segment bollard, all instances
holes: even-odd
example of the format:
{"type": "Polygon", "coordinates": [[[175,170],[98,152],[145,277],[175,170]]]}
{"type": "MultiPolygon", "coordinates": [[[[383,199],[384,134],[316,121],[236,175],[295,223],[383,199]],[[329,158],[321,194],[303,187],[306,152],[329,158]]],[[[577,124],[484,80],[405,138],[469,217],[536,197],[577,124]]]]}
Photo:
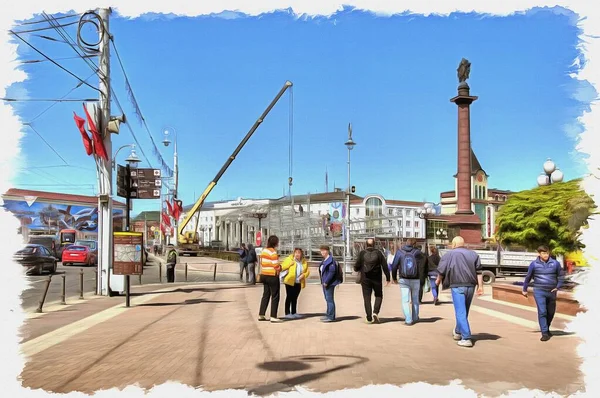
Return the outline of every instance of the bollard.
{"type": "Polygon", "coordinates": [[[46,298],[49,288],[51,281],[52,276],[51,274],[47,280],[46,279],[46,284],[44,290],[42,298],[36,311],[38,313],[42,313],[42,308],[46,298]]]}
{"type": "Polygon", "coordinates": [[[126,275],[125,285],[126,293],[126,307],[130,307],[130,275],[126,275]]]}
{"type": "Polygon", "coordinates": [[[80,268],[80,295],[79,299],[84,299],[84,273],[83,268],[80,268]]]}
{"type": "Polygon", "coordinates": [[[139,274],[138,277],[139,281],[139,285],[142,285],[142,274],[139,274]]]}
{"type": "Polygon", "coordinates": [[[162,283],[162,262],[159,262],[159,283],[162,283]]]}
{"type": "Polygon", "coordinates": [[[98,272],[97,267],[95,270],[94,268],[95,278],[95,295],[98,295],[98,272]]]}
{"type": "Polygon", "coordinates": [[[185,277],[185,282],[189,281],[188,280],[188,263],[185,263],[185,269],[184,273],[185,277]]]}
{"type": "Polygon", "coordinates": [[[66,276],[64,273],[62,276],[61,274],[62,280],[62,286],[61,299],[61,303],[62,305],[66,305],[66,276]]]}
{"type": "Polygon", "coordinates": [[[217,265],[217,263],[214,264],[213,280],[214,281],[216,281],[217,265]]]}

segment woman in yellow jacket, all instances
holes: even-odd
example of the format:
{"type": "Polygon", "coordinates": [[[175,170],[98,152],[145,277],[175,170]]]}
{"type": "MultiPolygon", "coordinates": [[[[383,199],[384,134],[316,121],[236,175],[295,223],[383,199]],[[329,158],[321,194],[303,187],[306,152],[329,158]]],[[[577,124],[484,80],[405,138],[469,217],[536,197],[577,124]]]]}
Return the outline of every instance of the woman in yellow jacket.
{"type": "Polygon", "coordinates": [[[286,289],[285,314],[287,319],[296,319],[300,317],[296,311],[298,298],[301,291],[305,286],[307,278],[310,274],[309,268],[302,249],[296,247],[293,254],[284,259],[281,265],[282,270],[281,277],[286,289]]]}

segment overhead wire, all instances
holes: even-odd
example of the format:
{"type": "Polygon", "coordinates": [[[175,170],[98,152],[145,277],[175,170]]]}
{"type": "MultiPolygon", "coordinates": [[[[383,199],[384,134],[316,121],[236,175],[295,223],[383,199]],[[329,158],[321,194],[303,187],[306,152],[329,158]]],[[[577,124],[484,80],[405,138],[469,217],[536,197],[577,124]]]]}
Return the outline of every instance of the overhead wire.
{"type": "MultiPolygon", "coordinates": [[[[24,33],[29,33],[47,30],[53,29],[52,25],[48,27],[38,28],[27,30],[19,30],[13,33],[23,34],[24,33]]],[[[62,27],[66,26],[70,26],[78,23],[78,21],[74,21],[76,22],[72,22],[60,25],[62,27]]]]}
{"type": "MultiPolygon", "coordinates": [[[[39,59],[37,60],[29,60],[17,61],[21,64],[31,64],[35,63],[48,62],[48,60],[46,59],[39,59]]],[[[66,57],[54,58],[55,61],[66,60],[83,58],[80,56],[74,56],[72,57],[66,57]]],[[[84,55],[85,59],[86,58],[94,57],[94,55],[84,55]]]]}
{"type": "Polygon", "coordinates": [[[15,33],[11,30],[10,32],[12,33],[31,48],[37,52],[49,61],[51,62],[84,84],[97,91],[101,91],[98,88],[94,87],[83,80],[72,72],[65,68],[61,65],[55,61],[50,58],[34,46],[24,39],[19,35],[15,33]]]}
{"type": "MultiPolygon", "coordinates": [[[[15,26],[24,26],[42,23],[48,22],[45,20],[36,20],[34,21],[24,22],[19,24],[15,24],[15,26]]],[[[54,19],[59,20],[68,18],[79,17],[82,15],[78,14],[74,13],[76,14],[69,14],[57,17],[53,16],[54,19]]]]}
{"type": "Polygon", "coordinates": [[[25,98],[21,99],[15,98],[0,98],[2,100],[8,102],[53,102],[57,103],[64,102],[92,102],[99,101],[97,98],[89,99],[90,98],[82,99],[63,98],[53,99],[47,99],[25,98]]]}
{"type": "Polygon", "coordinates": [[[35,128],[30,124],[24,124],[26,125],[32,129],[38,136],[63,162],[67,165],[69,164],[58,152],[35,128]]]}
{"type": "MultiPolygon", "coordinates": [[[[80,46],[63,27],[60,26],[53,21],[53,17],[44,13],[44,16],[49,24],[55,27],[56,31],[75,52],[92,70],[94,74],[102,74],[98,67],[93,61],[88,58],[92,57],[81,53],[86,51],[82,49],[80,53],[80,46]]],[[[142,155],[151,168],[152,164],[145,153],[135,133],[129,124],[130,123],[125,123],[142,155]]],[[[120,103],[116,94],[111,86],[111,93],[115,102],[121,113],[125,114],[124,110],[120,103]]],[[[107,78],[104,74],[102,77],[107,78]]]]}

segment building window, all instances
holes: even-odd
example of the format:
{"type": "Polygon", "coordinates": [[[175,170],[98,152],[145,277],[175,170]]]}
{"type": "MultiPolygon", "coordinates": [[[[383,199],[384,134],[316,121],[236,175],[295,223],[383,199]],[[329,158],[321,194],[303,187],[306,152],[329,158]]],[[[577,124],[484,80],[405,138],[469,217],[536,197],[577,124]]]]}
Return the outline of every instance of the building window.
{"type": "Polygon", "coordinates": [[[360,209],[358,208],[357,209],[356,207],[355,212],[357,215],[360,213],[360,209]]]}
{"type": "Polygon", "coordinates": [[[419,238],[419,232],[417,231],[414,232],[414,237],[417,238],[419,238]]]}
{"type": "Polygon", "coordinates": [[[406,232],[406,237],[409,238],[411,237],[411,232],[409,231],[406,232]]]}
{"type": "Polygon", "coordinates": [[[393,210],[394,209],[390,208],[388,210],[388,215],[392,216],[393,214],[393,210]]]}
{"type": "Polygon", "coordinates": [[[417,228],[419,228],[419,221],[415,221],[414,223],[414,227],[417,228]]]}
{"type": "Polygon", "coordinates": [[[369,217],[378,217],[382,216],[382,201],[378,198],[372,197],[367,200],[366,205],[366,216],[369,217]]]}
{"type": "Polygon", "coordinates": [[[410,227],[411,226],[411,222],[410,220],[406,220],[405,225],[406,227],[410,227]]]}

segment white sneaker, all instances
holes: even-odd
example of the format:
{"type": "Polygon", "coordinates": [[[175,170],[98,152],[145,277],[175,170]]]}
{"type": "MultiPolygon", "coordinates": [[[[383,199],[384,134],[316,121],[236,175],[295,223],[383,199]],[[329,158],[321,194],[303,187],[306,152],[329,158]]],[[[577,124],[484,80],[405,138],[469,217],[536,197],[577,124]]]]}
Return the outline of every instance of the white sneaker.
{"type": "Polygon", "coordinates": [[[453,331],[452,336],[453,334],[453,339],[456,341],[458,341],[462,340],[462,336],[454,330],[453,331]]]}
{"type": "Polygon", "coordinates": [[[273,323],[279,323],[283,322],[283,320],[278,318],[270,318],[270,322],[273,323]]]}
{"type": "Polygon", "coordinates": [[[473,344],[471,340],[464,340],[460,339],[462,340],[457,341],[457,345],[463,347],[473,347],[473,344]]]}

